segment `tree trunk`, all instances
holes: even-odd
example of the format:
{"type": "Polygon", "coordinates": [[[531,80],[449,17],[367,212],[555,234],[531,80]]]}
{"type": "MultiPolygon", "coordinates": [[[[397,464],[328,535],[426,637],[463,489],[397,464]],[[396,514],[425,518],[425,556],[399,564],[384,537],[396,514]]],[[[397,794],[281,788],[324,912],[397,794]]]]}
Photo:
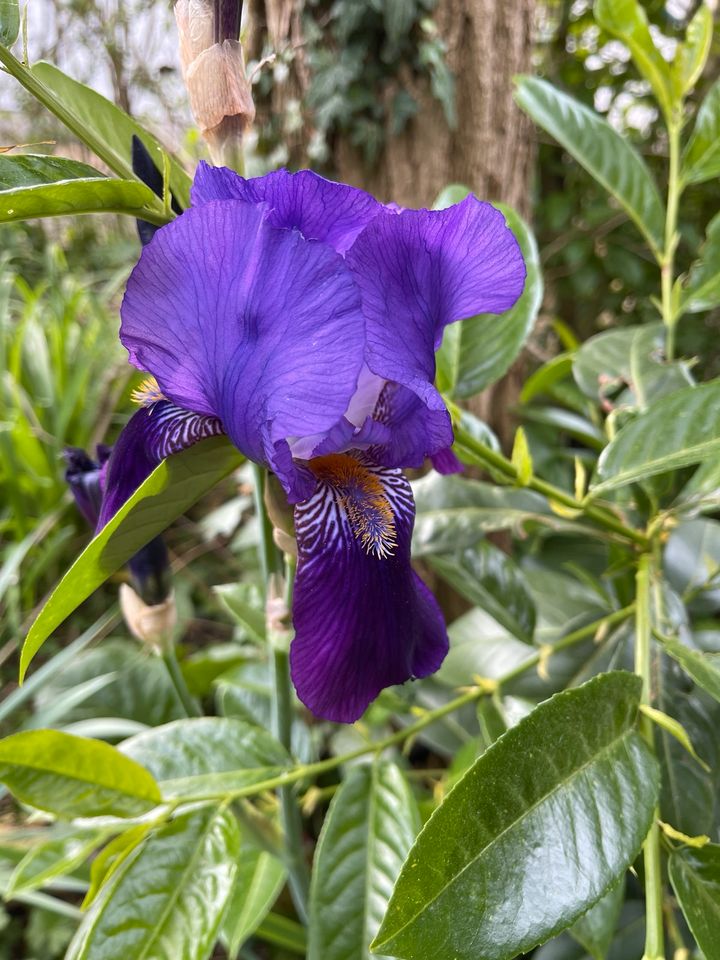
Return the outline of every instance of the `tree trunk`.
{"type": "MultiPolygon", "coordinates": [[[[342,142],[337,146],[336,159],[340,179],[364,188],[384,200],[392,200],[404,206],[429,206],[442,188],[449,183],[461,183],[471,188],[481,199],[504,201],[528,218],[530,211],[530,182],[535,156],[531,123],[513,101],[513,75],[530,70],[534,0],[440,0],[433,14],[440,34],[447,46],[446,60],[456,79],[457,128],[449,129],[441,104],[432,96],[427,82],[408,77],[406,86],[422,107],[401,136],[387,134],[385,150],[372,171],[365,170],[357,152],[342,142]]],[[[515,425],[511,412],[524,378],[525,365],[521,359],[502,380],[468,403],[468,407],[495,430],[506,449],[511,444],[515,425]]]]}
{"type": "Polygon", "coordinates": [[[512,77],[530,68],[534,0],[440,0],[432,16],[447,47],[446,60],[456,79],[457,129],[449,130],[441,104],[433,97],[426,82],[407,77],[406,86],[422,107],[401,136],[392,136],[388,129],[385,151],[371,172],[364,169],[356,153],[341,142],[338,146],[337,165],[341,179],[369,190],[380,198],[409,206],[429,205],[442,187],[451,182],[467,184],[481,198],[507,202],[527,217],[529,210],[529,183],[534,157],[530,122],[514,103],[512,77]]]}

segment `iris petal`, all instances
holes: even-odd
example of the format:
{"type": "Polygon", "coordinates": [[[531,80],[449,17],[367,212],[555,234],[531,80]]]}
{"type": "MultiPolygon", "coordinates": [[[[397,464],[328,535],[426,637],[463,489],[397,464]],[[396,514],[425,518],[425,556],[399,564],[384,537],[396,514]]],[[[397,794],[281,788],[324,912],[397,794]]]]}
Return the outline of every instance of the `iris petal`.
{"type": "MultiPolygon", "coordinates": [[[[435,352],[441,341],[445,325],[479,313],[499,313],[511,308],[522,292],[526,274],[521,249],[499,210],[470,196],[461,203],[442,211],[406,210],[399,213],[382,212],[369,223],[348,252],[346,260],[361,291],[367,327],[366,363],[373,373],[410,389],[427,409],[427,415],[417,410],[412,419],[412,432],[420,439],[404,465],[416,465],[424,456],[436,453],[453,442],[447,417],[438,416],[445,407],[433,383],[435,376],[435,352]],[[428,428],[422,443],[423,418],[428,428]]],[[[403,403],[405,422],[410,425],[407,404],[403,403]]],[[[387,462],[400,463],[400,457],[387,462]]]]}
{"type": "Polygon", "coordinates": [[[210,166],[202,161],[197,170],[191,193],[192,204],[196,206],[210,201],[236,199],[254,203],[266,202],[269,207],[268,222],[278,227],[298,229],[306,239],[320,240],[328,244],[340,253],[345,253],[362,230],[383,208],[373,197],[362,190],[326,179],[308,170],[291,173],[282,169],[258,178],[246,179],[227,168],[210,166]]]}
{"type": "Polygon", "coordinates": [[[182,409],[167,400],[162,400],[150,406],[144,407],[133,415],[119,436],[106,467],[103,501],[97,526],[98,531],[106,524],[163,459],[188,447],[202,439],[224,433],[221,423],[217,418],[206,416],[182,409]]]}
{"type": "Polygon", "coordinates": [[[266,208],[235,200],[206,203],[188,211],[158,232],[144,251],[129,280],[122,310],[121,337],[135,366],[153,373],[166,397],[184,408],[220,418],[232,442],[249,458],[276,468],[292,498],[302,496],[285,452],[286,440],[329,431],[342,417],[355,390],[362,362],[365,334],[359,294],[341,257],[326,245],[307,241],[297,232],[274,228],[265,221],[266,208]]]}
{"type": "Polygon", "coordinates": [[[349,464],[350,455],[321,458],[309,465],[319,479],[315,495],[295,508],[299,561],[294,593],[293,618],[296,633],[290,651],[292,678],[300,699],[316,715],[339,722],[354,722],[383,688],[435,672],[447,652],[448,642],[444,622],[436,602],[410,565],[410,542],[415,511],[409,481],[397,470],[349,464]],[[374,545],[383,534],[387,537],[382,557],[374,545]],[[392,528],[381,529],[391,521],[381,499],[391,511],[392,528]]]}

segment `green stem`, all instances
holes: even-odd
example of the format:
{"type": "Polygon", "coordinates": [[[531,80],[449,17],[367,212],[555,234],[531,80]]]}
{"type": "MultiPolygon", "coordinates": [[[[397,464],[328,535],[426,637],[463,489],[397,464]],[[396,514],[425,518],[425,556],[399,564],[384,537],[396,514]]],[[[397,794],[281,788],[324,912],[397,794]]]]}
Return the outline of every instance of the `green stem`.
{"type": "MultiPolygon", "coordinates": [[[[395,732],[380,740],[371,742],[348,753],[311,764],[299,766],[273,778],[222,795],[224,799],[245,797],[293,784],[304,779],[318,777],[362,756],[383,751],[410,739],[438,720],[487,695],[488,685],[482,684],[463,693],[449,702],[426,713],[414,723],[395,732]]],[[[497,690],[534,667],[544,658],[582,641],[604,627],[613,625],[629,617],[635,609],[633,604],[582,627],[562,638],[548,650],[542,649],[496,680],[493,685],[497,690]]],[[[182,802],[187,802],[188,798],[184,798],[182,802]]]]}
{"type": "Polygon", "coordinates": [[[170,642],[162,654],[162,658],[167,670],[169,677],[186,713],[188,717],[200,717],[202,714],[197,704],[189,691],[175,653],[174,645],[170,642]]]}
{"type": "Polygon", "coordinates": [[[666,359],[672,362],[675,352],[675,332],[678,318],[673,301],[674,268],[675,252],[677,244],[677,226],[679,202],[682,187],[680,177],[680,125],[675,119],[669,119],[668,126],[669,161],[668,186],[664,247],[660,261],[661,275],[661,300],[662,318],[667,330],[666,347],[666,359]]]}
{"type": "MultiPolygon", "coordinates": [[[[309,877],[303,849],[303,829],[301,813],[292,787],[281,782],[274,785],[279,788],[281,819],[285,836],[285,859],[288,870],[290,890],[299,919],[306,924],[309,886],[309,877]]],[[[274,736],[292,754],[293,697],[289,674],[288,652],[269,645],[272,699],[272,723],[274,736]]],[[[264,580],[266,599],[269,578],[282,570],[282,559],[273,539],[272,527],[264,502],[265,473],[261,467],[254,465],[254,494],[256,511],[259,523],[260,562],[264,580]]],[[[289,563],[287,573],[289,580],[294,572],[293,566],[289,563]]],[[[286,598],[291,596],[292,587],[288,584],[286,598]]]]}
{"type": "MultiPolygon", "coordinates": [[[[621,521],[610,511],[594,504],[578,500],[567,492],[539,478],[533,476],[526,486],[544,496],[549,500],[584,515],[603,528],[643,548],[648,545],[648,539],[643,533],[628,526],[621,521]]],[[[466,451],[477,458],[478,464],[489,468],[507,479],[508,483],[516,483],[518,479],[517,469],[508,459],[476,439],[457,423],[455,427],[456,442],[466,451]]]]}
{"type": "MultiPolygon", "coordinates": [[[[659,824],[659,810],[655,810],[653,824],[643,846],[646,904],[646,936],[643,960],[665,960],[663,918],[663,892],[661,858],[661,840],[659,824]]],[[[641,702],[649,705],[651,701],[651,643],[652,625],[650,607],[651,572],[652,558],[651,553],[643,553],[639,559],[636,577],[636,612],[635,671],[642,679],[641,702]]],[[[651,721],[647,716],[640,714],[640,732],[654,753],[654,735],[651,721]]]]}

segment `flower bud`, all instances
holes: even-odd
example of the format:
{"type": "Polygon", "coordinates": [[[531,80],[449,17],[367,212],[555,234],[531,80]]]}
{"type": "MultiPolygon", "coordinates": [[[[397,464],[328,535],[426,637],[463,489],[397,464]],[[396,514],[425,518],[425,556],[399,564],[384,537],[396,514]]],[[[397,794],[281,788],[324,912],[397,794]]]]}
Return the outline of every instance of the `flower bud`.
{"type": "Polygon", "coordinates": [[[214,163],[222,163],[225,157],[241,144],[245,130],[254,120],[255,112],[250,86],[246,74],[242,48],[237,39],[239,23],[231,14],[240,9],[238,0],[229,0],[214,4],[206,0],[176,0],[175,15],[179,31],[181,67],[193,115],[204,138],[207,142],[214,163]]]}
{"type": "Polygon", "coordinates": [[[177,622],[177,615],[174,594],[170,594],[162,603],[147,605],[130,585],[122,583],[119,590],[119,602],[122,613],[129,630],[136,638],[159,654],[171,647],[173,640],[173,632],[177,622]]]}

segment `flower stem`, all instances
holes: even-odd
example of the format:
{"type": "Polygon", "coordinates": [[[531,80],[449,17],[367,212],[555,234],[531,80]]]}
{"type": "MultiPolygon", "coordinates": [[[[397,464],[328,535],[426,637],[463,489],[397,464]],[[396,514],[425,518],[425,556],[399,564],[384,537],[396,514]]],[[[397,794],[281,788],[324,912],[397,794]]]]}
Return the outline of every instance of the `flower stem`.
{"type": "MultiPolygon", "coordinates": [[[[663,920],[663,892],[660,843],[659,812],[656,808],[651,827],[643,846],[646,904],[646,936],[643,960],[665,960],[663,920]]],[[[650,578],[652,559],[650,552],[640,555],[636,577],[636,601],[635,622],[636,630],[635,653],[635,671],[642,679],[641,703],[649,704],[651,700],[651,636],[652,628],[650,608],[650,578]]],[[[651,720],[641,713],[640,720],[640,730],[650,749],[654,751],[654,735],[651,720]]]]}
{"type": "MultiPolygon", "coordinates": [[[[288,871],[290,890],[299,919],[306,924],[309,883],[308,872],[303,850],[303,828],[301,814],[292,786],[286,784],[281,780],[272,786],[279,788],[281,819],[285,837],[285,860],[288,871]]],[[[292,754],[293,701],[289,673],[288,652],[269,644],[272,699],[272,723],[274,736],[292,754]]],[[[282,557],[273,540],[272,526],[264,502],[265,473],[261,467],[254,465],[254,497],[259,526],[259,545],[260,561],[267,599],[270,578],[282,572],[282,557]]],[[[290,582],[294,573],[294,565],[287,564],[286,599],[291,598],[292,586],[290,582]]]]}
{"type": "Polygon", "coordinates": [[[202,714],[188,688],[178,661],[175,651],[174,645],[170,642],[163,651],[162,658],[175,691],[188,717],[200,717],[202,714]]]}
{"type": "Polygon", "coordinates": [[[666,360],[673,361],[675,352],[675,333],[678,317],[673,298],[674,266],[675,252],[677,244],[677,224],[679,201],[682,188],[680,177],[680,123],[672,117],[668,122],[669,167],[664,249],[660,259],[661,279],[661,305],[662,319],[667,331],[666,344],[666,360]]]}
{"type": "MultiPolygon", "coordinates": [[[[541,479],[533,476],[526,486],[544,496],[549,500],[585,516],[609,532],[616,534],[636,545],[643,547],[648,546],[648,539],[643,533],[623,523],[609,510],[591,503],[579,500],[560,488],[541,479]]],[[[506,478],[509,484],[518,481],[517,469],[510,460],[476,439],[460,425],[456,423],[455,428],[456,443],[476,459],[480,466],[487,467],[506,478]]]]}
{"type": "MultiPolygon", "coordinates": [[[[350,752],[311,764],[301,765],[270,779],[241,788],[223,797],[236,798],[253,795],[287,785],[331,771],[350,761],[369,754],[377,753],[410,739],[436,721],[487,695],[488,691],[487,685],[481,684],[464,692],[457,697],[434,709],[427,712],[415,722],[379,740],[370,742],[350,752]]],[[[548,651],[540,650],[491,684],[498,689],[534,667],[546,656],[580,642],[604,627],[615,624],[629,617],[635,609],[634,605],[630,605],[583,627],[562,638],[548,651]]]]}

